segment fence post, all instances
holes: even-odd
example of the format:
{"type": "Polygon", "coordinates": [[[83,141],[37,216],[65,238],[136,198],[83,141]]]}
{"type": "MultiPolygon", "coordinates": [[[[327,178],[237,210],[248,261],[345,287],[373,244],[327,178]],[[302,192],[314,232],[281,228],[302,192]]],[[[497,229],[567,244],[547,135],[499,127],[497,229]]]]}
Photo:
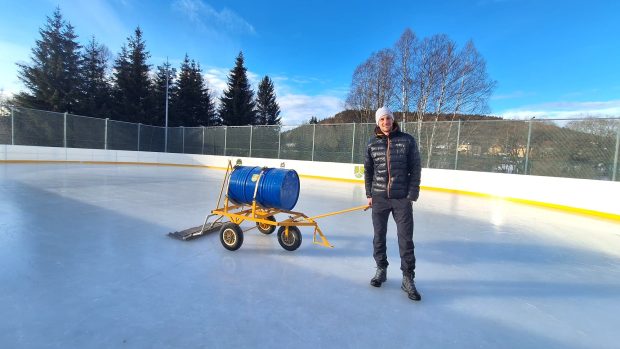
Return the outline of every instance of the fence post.
{"type": "Polygon", "coordinates": [[[185,136],[184,126],[179,126],[181,127],[182,135],[182,153],[185,154],[184,139],[185,139],[184,135],[185,136]]]}
{"type": "Polygon", "coordinates": [[[138,133],[137,148],[138,153],[140,150],[140,144],[141,128],[141,123],[139,123],[137,124],[138,128],[138,133]]]}
{"type": "Polygon", "coordinates": [[[525,165],[524,174],[527,175],[528,173],[529,160],[530,146],[531,139],[532,123],[532,119],[530,119],[528,125],[529,125],[528,129],[528,133],[526,149],[525,158],[525,165]]]}
{"type": "Polygon", "coordinates": [[[313,131],[312,142],[312,146],[311,161],[314,161],[314,156],[315,142],[315,138],[316,124],[313,124],[313,131]]]}
{"type": "Polygon", "coordinates": [[[14,145],[15,145],[14,136],[14,132],[15,128],[14,125],[14,109],[15,108],[11,107],[11,144],[14,145]]]}
{"type": "Polygon", "coordinates": [[[356,123],[353,123],[352,141],[352,146],[351,153],[352,151],[351,158],[351,163],[354,163],[355,139],[356,123]]]}
{"type": "Polygon", "coordinates": [[[202,139],[201,154],[205,155],[204,154],[204,150],[205,138],[205,128],[204,126],[200,126],[202,127],[202,139]]]}
{"type": "Polygon", "coordinates": [[[104,138],[104,149],[107,150],[108,148],[108,124],[109,118],[106,118],[105,121],[104,138]]]}
{"type": "Polygon", "coordinates": [[[454,170],[457,170],[458,160],[459,151],[460,137],[461,125],[461,121],[460,119],[458,120],[457,129],[456,147],[455,154],[455,159],[454,170]]]}
{"type": "Polygon", "coordinates": [[[278,129],[278,149],[277,158],[280,159],[280,153],[281,145],[280,147],[281,141],[281,126],[279,126],[278,129]]]}
{"type": "Polygon", "coordinates": [[[249,153],[249,157],[253,156],[252,155],[252,146],[253,130],[254,127],[253,126],[249,126],[250,128],[250,136],[249,153]]]}
{"type": "Polygon", "coordinates": [[[616,181],[616,175],[618,171],[619,150],[620,146],[620,124],[619,122],[617,129],[616,139],[615,150],[614,161],[613,166],[612,181],[616,181]]]}
{"type": "Polygon", "coordinates": [[[223,155],[226,156],[227,144],[227,126],[224,126],[225,135],[224,136],[224,146],[223,155]]]}
{"type": "Polygon", "coordinates": [[[63,147],[67,148],[67,113],[66,111],[63,115],[63,147]]]}

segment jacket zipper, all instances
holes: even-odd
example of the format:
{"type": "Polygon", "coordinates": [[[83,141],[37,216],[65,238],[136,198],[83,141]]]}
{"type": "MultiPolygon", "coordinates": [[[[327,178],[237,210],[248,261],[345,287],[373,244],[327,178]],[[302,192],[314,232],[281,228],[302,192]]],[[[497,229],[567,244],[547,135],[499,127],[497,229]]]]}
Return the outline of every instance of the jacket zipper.
{"type": "Polygon", "coordinates": [[[386,154],[387,168],[388,181],[387,182],[387,197],[390,198],[390,185],[391,181],[390,168],[390,138],[388,134],[387,139],[387,150],[386,154]]]}

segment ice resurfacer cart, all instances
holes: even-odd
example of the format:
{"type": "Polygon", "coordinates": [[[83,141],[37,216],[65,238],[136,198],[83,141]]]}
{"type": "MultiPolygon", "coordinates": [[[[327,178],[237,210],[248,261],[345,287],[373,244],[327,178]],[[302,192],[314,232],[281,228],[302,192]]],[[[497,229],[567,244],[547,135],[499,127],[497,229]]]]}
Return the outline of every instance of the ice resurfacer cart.
{"type": "Polygon", "coordinates": [[[294,170],[255,167],[235,166],[229,161],[216,206],[206,217],[204,223],[200,226],[168,234],[172,237],[184,240],[189,240],[219,229],[220,241],[225,248],[232,251],[239,249],[243,242],[244,233],[255,228],[263,234],[271,234],[278,228],[277,237],[280,244],[285,250],[294,251],[301,245],[302,237],[299,227],[303,226],[314,227],[313,236],[313,243],[326,247],[333,248],[317,224],[316,219],[358,210],[366,210],[370,206],[364,205],[310,217],[300,212],[291,211],[297,202],[299,194],[299,177],[294,170]],[[243,231],[240,225],[245,221],[255,222],[255,226],[243,231]],[[280,221],[276,220],[277,214],[285,214],[289,217],[280,221]]]}

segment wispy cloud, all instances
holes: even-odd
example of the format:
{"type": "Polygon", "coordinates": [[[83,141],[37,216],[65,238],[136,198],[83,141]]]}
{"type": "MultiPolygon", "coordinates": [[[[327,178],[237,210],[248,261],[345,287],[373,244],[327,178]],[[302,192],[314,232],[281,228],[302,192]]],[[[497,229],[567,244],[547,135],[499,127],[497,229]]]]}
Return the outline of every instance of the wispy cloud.
{"type": "Polygon", "coordinates": [[[568,99],[579,99],[588,98],[585,96],[593,96],[597,95],[601,93],[601,90],[598,88],[592,88],[590,89],[584,90],[580,90],[568,92],[562,95],[561,98],[568,99]]]}
{"type": "Polygon", "coordinates": [[[133,5],[131,0],[116,0],[114,1],[125,7],[132,7],[132,5],[133,5]]]}
{"type": "MultiPolygon", "coordinates": [[[[340,98],[328,92],[314,95],[295,93],[295,88],[287,83],[291,80],[282,74],[271,78],[273,79],[277,101],[281,110],[282,123],[285,125],[298,125],[307,122],[313,116],[321,119],[332,116],[343,109],[344,101],[340,98]]],[[[227,87],[227,80],[230,69],[214,67],[208,67],[203,74],[203,75],[215,97],[219,99],[220,96],[227,87]]],[[[247,71],[248,78],[255,92],[257,91],[259,80],[262,79],[262,75],[249,71],[247,71]]]]}
{"type": "Polygon", "coordinates": [[[607,101],[566,102],[563,101],[557,102],[552,102],[511,109],[499,113],[499,115],[505,118],[516,119],[528,119],[534,117],[541,119],[567,119],[587,116],[604,117],[620,117],[620,100],[611,100],[607,101]]]}
{"type": "Polygon", "coordinates": [[[332,116],[338,112],[343,110],[344,101],[337,97],[329,95],[320,95],[287,94],[277,97],[281,110],[282,123],[286,125],[298,125],[307,122],[313,116],[322,119],[332,116]]]}
{"type": "Polygon", "coordinates": [[[497,95],[493,95],[490,100],[504,100],[521,98],[535,95],[535,93],[523,91],[519,90],[520,91],[516,91],[497,95]]]}
{"type": "Polygon", "coordinates": [[[223,8],[220,12],[207,3],[200,0],[177,0],[172,3],[173,9],[183,14],[201,30],[212,31],[217,31],[223,28],[229,33],[240,34],[248,34],[255,35],[256,31],[253,26],[240,16],[228,8],[223,8]]]}
{"type": "Polygon", "coordinates": [[[478,0],[477,3],[478,6],[483,6],[496,4],[501,3],[505,3],[513,1],[514,0],[478,0]]]}
{"type": "Polygon", "coordinates": [[[207,83],[209,88],[215,97],[219,97],[223,91],[227,88],[227,76],[230,70],[223,68],[218,68],[212,67],[206,69],[203,74],[204,78],[207,83]]]}
{"type": "MultiPolygon", "coordinates": [[[[230,73],[230,69],[226,68],[216,67],[208,67],[203,70],[203,76],[212,92],[218,96],[227,88],[228,76],[230,73]]],[[[259,81],[259,75],[255,73],[250,71],[246,71],[247,78],[250,83],[251,87],[256,92],[258,87],[259,81]]]]}
{"type": "Polygon", "coordinates": [[[120,46],[120,44],[130,33],[129,29],[124,24],[119,13],[115,8],[119,6],[126,8],[133,6],[127,1],[118,1],[112,2],[104,0],[77,1],[71,0],[55,0],[52,2],[60,7],[66,19],[79,30],[82,42],[86,42],[92,35],[96,36],[97,41],[104,42],[108,45],[113,45],[112,47],[120,46]]]}

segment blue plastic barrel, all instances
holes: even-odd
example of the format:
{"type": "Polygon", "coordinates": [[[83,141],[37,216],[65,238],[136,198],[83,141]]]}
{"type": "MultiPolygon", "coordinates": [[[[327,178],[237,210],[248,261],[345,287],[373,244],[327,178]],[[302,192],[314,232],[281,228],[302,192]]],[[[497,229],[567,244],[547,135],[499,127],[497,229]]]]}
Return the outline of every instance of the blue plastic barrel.
{"type": "MultiPolygon", "coordinates": [[[[298,175],[296,171],[289,169],[267,168],[264,171],[259,184],[256,197],[257,203],[266,208],[273,208],[285,210],[292,210],[296,204],[299,196],[300,184],[298,175]]],[[[236,166],[231,174],[229,183],[228,192],[229,198],[238,203],[245,204],[251,204],[254,194],[255,186],[262,168],[260,167],[236,166]]]]}

